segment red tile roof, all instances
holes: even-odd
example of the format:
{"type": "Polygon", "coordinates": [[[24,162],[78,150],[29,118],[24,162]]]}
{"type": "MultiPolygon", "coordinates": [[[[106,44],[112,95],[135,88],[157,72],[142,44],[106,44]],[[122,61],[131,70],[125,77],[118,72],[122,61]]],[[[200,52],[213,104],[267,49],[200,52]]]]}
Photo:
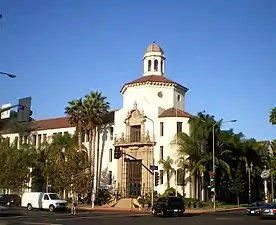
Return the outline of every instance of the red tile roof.
{"type": "Polygon", "coordinates": [[[69,122],[69,117],[61,117],[57,118],[52,118],[40,120],[30,122],[29,125],[30,130],[35,131],[46,130],[53,129],[57,129],[64,128],[73,127],[69,122]]]}
{"type": "MultiPolygon", "coordinates": [[[[69,117],[61,117],[57,118],[52,118],[40,120],[37,120],[29,122],[29,129],[27,130],[33,131],[37,131],[55,129],[65,128],[74,127],[69,122],[69,117]]],[[[117,110],[113,110],[108,114],[104,120],[105,123],[113,123],[114,121],[114,112],[117,110]]],[[[1,134],[4,134],[11,133],[7,130],[4,130],[0,131],[1,134]]]]}
{"type": "Polygon", "coordinates": [[[191,118],[192,116],[192,115],[180,109],[177,109],[173,107],[174,108],[170,108],[164,111],[160,114],[159,115],[158,117],[160,118],[169,117],[182,117],[191,118]]]}
{"type": "Polygon", "coordinates": [[[184,91],[188,91],[188,89],[182,85],[169,79],[164,76],[154,75],[150,75],[148,76],[143,76],[133,81],[126,83],[122,88],[120,92],[124,92],[126,87],[130,85],[148,84],[162,84],[173,85],[180,88],[186,90],[184,91]]]}

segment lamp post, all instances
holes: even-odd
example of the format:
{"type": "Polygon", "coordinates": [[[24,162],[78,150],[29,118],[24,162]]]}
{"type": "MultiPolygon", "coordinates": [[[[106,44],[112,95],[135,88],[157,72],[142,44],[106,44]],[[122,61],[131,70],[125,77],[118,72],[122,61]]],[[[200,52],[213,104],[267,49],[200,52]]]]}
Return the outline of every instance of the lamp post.
{"type": "Polygon", "coordinates": [[[248,172],[248,183],[249,181],[248,186],[249,189],[248,194],[248,200],[250,206],[251,203],[251,173],[253,169],[253,163],[251,162],[249,166],[247,162],[246,163],[246,172],[248,172]]]}
{"type": "MultiPolygon", "coordinates": [[[[216,125],[226,123],[234,123],[238,121],[236,120],[231,120],[227,121],[222,121],[214,123],[212,128],[213,144],[212,159],[213,157],[213,173],[215,177],[215,129],[216,125]]],[[[216,210],[216,194],[215,187],[216,183],[213,188],[214,197],[213,198],[213,208],[215,212],[216,210]]]]}
{"type": "Polygon", "coordinates": [[[49,181],[48,170],[47,166],[48,168],[48,160],[47,159],[45,160],[46,164],[47,171],[46,184],[46,193],[48,193],[49,181]]]}
{"type": "Polygon", "coordinates": [[[261,174],[261,177],[264,181],[264,188],[265,200],[266,204],[268,202],[267,189],[268,189],[267,186],[267,180],[270,176],[270,172],[266,167],[265,165],[264,169],[261,174]]]}
{"type": "Polygon", "coordinates": [[[10,78],[16,78],[16,75],[8,73],[2,72],[0,72],[0,75],[8,76],[10,78]]]}
{"type": "MultiPolygon", "coordinates": [[[[152,132],[153,136],[152,141],[152,166],[154,166],[155,162],[154,158],[154,154],[155,138],[154,125],[154,121],[150,118],[146,116],[145,115],[145,119],[147,119],[151,121],[152,123],[152,127],[153,131],[152,132]]],[[[151,201],[151,207],[153,207],[154,201],[154,170],[151,172],[153,172],[152,179],[152,186],[151,201]]]]}

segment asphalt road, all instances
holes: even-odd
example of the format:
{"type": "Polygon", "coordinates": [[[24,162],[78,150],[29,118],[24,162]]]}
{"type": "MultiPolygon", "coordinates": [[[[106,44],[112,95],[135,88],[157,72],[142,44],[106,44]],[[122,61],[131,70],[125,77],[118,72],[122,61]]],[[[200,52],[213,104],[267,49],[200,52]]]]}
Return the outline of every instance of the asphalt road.
{"type": "Polygon", "coordinates": [[[176,225],[202,225],[210,224],[215,225],[235,225],[239,223],[247,223],[251,225],[260,224],[258,225],[275,223],[275,220],[261,220],[257,217],[251,217],[245,216],[243,211],[235,212],[215,213],[201,214],[203,215],[193,214],[187,214],[183,217],[176,217],[166,218],[154,217],[147,213],[124,213],[102,212],[80,212],[75,216],[73,216],[68,213],[54,213],[39,211],[32,211],[30,212],[24,211],[22,215],[18,216],[14,215],[15,216],[1,217],[0,220],[0,225],[79,225],[77,224],[86,225],[94,224],[99,225],[143,225],[147,224],[154,225],[168,225],[168,223],[176,225]]]}

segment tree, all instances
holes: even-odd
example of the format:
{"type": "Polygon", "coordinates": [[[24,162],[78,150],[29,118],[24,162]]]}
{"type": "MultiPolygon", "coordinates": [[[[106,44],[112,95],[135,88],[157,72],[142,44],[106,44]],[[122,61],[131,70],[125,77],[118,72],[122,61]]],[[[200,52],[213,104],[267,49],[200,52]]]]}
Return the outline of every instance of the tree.
{"type": "Polygon", "coordinates": [[[270,112],[269,121],[272,125],[275,125],[276,123],[276,107],[275,107],[273,108],[272,109],[270,112]]]}
{"type": "Polygon", "coordinates": [[[205,180],[208,176],[208,171],[212,170],[212,166],[211,168],[213,158],[212,149],[212,129],[214,124],[217,123],[215,127],[215,162],[217,169],[223,171],[229,175],[230,173],[230,168],[223,156],[227,155],[229,153],[228,149],[224,149],[218,134],[220,130],[220,123],[214,120],[214,116],[200,112],[196,117],[192,117],[189,121],[190,129],[190,134],[182,133],[178,134],[178,150],[180,158],[185,158],[188,162],[188,167],[192,175],[195,179],[197,188],[195,188],[199,199],[200,198],[201,192],[201,178],[205,173],[205,180]]]}
{"type": "MultiPolygon", "coordinates": [[[[197,188],[194,189],[198,191],[197,195],[199,199],[201,192],[199,186],[202,174],[204,174],[205,194],[209,193],[207,187],[209,184],[209,171],[212,171],[213,153],[213,134],[212,132],[214,124],[216,124],[214,131],[215,131],[215,164],[216,170],[215,178],[216,188],[216,199],[223,201],[231,201],[231,195],[233,195],[229,188],[230,183],[234,178],[238,170],[238,165],[244,165],[247,161],[248,164],[253,163],[255,172],[252,175],[252,191],[254,190],[256,197],[259,196],[262,188],[260,177],[260,173],[267,161],[266,150],[265,146],[253,139],[246,139],[242,133],[234,133],[233,130],[221,130],[221,121],[216,121],[212,115],[207,114],[204,112],[199,112],[196,117],[192,117],[189,121],[190,129],[190,134],[182,133],[177,135],[179,159],[184,158],[187,162],[187,168],[190,172],[191,176],[195,177],[197,188]]],[[[245,176],[245,170],[240,172],[245,176]]],[[[246,196],[242,196],[244,200],[246,196]]]]}
{"type": "Polygon", "coordinates": [[[62,134],[57,134],[53,139],[49,147],[49,151],[47,155],[47,163],[46,167],[45,176],[49,177],[50,183],[52,187],[60,192],[65,190],[67,193],[72,191],[73,193],[84,194],[87,190],[90,182],[89,167],[89,162],[87,153],[86,148],[82,145],[80,150],[76,140],[76,136],[68,134],[60,135],[62,134]]]}
{"type": "Polygon", "coordinates": [[[31,157],[29,149],[25,145],[18,149],[14,144],[10,145],[9,141],[7,139],[1,141],[0,146],[0,189],[8,189],[12,191],[17,193],[21,193],[23,189],[28,187],[28,183],[30,179],[31,175],[31,157]]]}
{"type": "Polygon", "coordinates": [[[162,165],[164,176],[166,173],[167,181],[167,187],[169,190],[170,186],[170,181],[171,175],[175,173],[175,169],[172,166],[174,162],[173,159],[172,159],[168,156],[165,160],[163,159],[160,160],[159,163],[160,164],[162,165]]]}
{"type": "Polygon", "coordinates": [[[240,163],[239,165],[233,176],[233,177],[230,182],[230,192],[236,196],[237,200],[237,204],[239,205],[239,198],[244,192],[244,186],[246,182],[243,179],[244,174],[244,170],[241,166],[240,163]]]}

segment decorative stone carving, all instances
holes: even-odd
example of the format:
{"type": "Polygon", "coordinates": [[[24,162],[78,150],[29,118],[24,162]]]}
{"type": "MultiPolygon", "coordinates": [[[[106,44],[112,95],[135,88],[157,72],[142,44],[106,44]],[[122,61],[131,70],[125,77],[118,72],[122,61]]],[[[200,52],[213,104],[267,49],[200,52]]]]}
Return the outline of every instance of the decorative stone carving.
{"type": "Polygon", "coordinates": [[[150,140],[149,130],[147,130],[146,137],[146,141],[149,142],[150,140]]]}

